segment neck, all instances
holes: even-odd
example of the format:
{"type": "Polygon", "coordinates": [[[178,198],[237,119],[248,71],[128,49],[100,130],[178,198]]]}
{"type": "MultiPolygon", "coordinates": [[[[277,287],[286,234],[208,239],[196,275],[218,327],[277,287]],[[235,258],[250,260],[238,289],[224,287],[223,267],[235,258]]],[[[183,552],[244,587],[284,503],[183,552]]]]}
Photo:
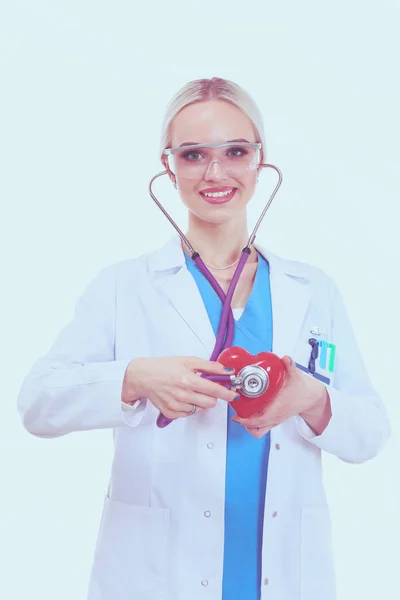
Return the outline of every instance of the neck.
{"type": "MultiPolygon", "coordinates": [[[[189,218],[189,226],[186,235],[192,246],[200,255],[204,262],[211,266],[219,268],[229,265],[235,261],[240,255],[242,250],[247,244],[249,236],[246,217],[241,217],[240,222],[234,220],[221,224],[207,223],[203,221],[198,221],[193,218],[189,218]]],[[[247,262],[253,262],[257,261],[256,252],[252,247],[252,251],[247,262]]]]}

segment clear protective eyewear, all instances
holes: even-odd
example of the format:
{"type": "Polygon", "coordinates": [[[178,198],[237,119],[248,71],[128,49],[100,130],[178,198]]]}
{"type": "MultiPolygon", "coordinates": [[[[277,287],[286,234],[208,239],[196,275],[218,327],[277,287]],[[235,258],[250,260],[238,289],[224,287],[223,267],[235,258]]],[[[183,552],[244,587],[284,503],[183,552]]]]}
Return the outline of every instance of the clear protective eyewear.
{"type": "Polygon", "coordinates": [[[256,171],[260,164],[261,148],[261,143],[237,142],[227,142],[218,144],[197,144],[165,149],[164,153],[167,157],[168,163],[168,167],[172,174],[180,178],[197,180],[202,179],[208,174],[216,163],[224,172],[226,176],[236,178],[242,176],[247,172],[256,171]]]}

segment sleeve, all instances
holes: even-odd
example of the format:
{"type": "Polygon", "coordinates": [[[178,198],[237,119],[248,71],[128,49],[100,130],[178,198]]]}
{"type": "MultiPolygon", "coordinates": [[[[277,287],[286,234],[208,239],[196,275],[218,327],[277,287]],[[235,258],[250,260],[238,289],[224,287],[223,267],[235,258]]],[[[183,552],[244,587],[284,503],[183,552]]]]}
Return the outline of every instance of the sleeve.
{"type": "Polygon", "coordinates": [[[136,402],[134,407],[122,408],[121,393],[125,372],[130,360],[114,360],[115,324],[115,279],[112,267],[106,267],[89,284],[76,304],[73,320],[62,330],[48,353],[36,362],[22,383],[17,403],[24,427],[35,436],[46,438],[59,437],[75,431],[132,426],[138,425],[142,419],[147,399],[136,402]]]}
{"type": "Polygon", "coordinates": [[[336,285],[332,282],[332,341],[336,346],[336,358],[334,384],[326,386],[330,399],[332,416],[328,425],[321,435],[317,436],[300,416],[296,416],[296,427],[301,436],[319,448],[337,456],[346,462],[361,463],[373,458],[381,451],[390,436],[390,425],[387,413],[381,398],[370,382],[342,297],[336,285]]]}

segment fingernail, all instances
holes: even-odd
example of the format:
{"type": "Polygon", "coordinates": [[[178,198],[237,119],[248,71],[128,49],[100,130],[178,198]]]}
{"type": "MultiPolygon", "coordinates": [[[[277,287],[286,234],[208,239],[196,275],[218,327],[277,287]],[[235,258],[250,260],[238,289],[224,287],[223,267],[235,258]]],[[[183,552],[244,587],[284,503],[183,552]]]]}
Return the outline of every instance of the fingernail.
{"type": "Polygon", "coordinates": [[[228,372],[231,372],[235,370],[234,368],[229,367],[225,367],[225,368],[224,370],[228,372]]]}

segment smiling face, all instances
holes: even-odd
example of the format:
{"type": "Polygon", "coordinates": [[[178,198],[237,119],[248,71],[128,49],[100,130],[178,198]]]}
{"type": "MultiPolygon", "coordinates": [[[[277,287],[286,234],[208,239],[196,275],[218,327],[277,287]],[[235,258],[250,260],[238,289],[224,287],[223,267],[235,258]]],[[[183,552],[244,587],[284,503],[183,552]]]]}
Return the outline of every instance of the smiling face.
{"type": "MultiPolygon", "coordinates": [[[[258,173],[258,169],[243,172],[237,177],[225,172],[218,161],[213,159],[198,179],[179,178],[179,171],[174,178],[182,200],[192,215],[203,221],[210,223],[222,223],[244,214],[246,205],[254,194],[258,173]]],[[[171,126],[171,147],[175,148],[182,145],[193,144],[216,144],[237,141],[253,143],[257,142],[255,130],[251,120],[239,109],[230,103],[219,100],[213,100],[192,104],[181,110],[173,120],[171,126]]],[[[240,153],[240,148],[226,149],[222,152],[230,152],[230,158],[238,157],[240,153]]],[[[195,150],[186,159],[195,160],[200,158],[195,150]]]]}

